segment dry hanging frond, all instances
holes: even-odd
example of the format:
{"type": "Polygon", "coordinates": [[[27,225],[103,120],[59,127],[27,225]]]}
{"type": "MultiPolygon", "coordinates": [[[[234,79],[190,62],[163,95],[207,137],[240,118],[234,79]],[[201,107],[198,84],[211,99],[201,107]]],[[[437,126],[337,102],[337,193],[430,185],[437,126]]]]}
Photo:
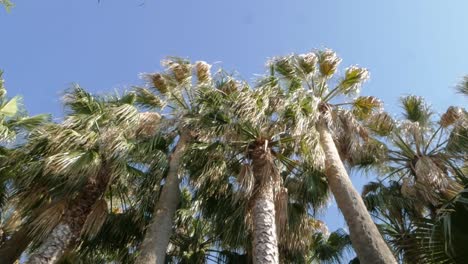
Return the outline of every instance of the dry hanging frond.
{"type": "Polygon", "coordinates": [[[436,194],[438,193],[450,195],[451,181],[446,173],[429,157],[423,156],[416,162],[415,171],[417,179],[415,187],[416,186],[420,195],[425,198],[425,200],[435,205],[440,204],[440,197],[436,194]]]}
{"type": "Polygon", "coordinates": [[[162,65],[168,69],[173,75],[176,81],[180,84],[182,84],[186,82],[191,76],[191,66],[189,62],[183,59],[179,58],[170,58],[162,61],[162,65]]]}
{"type": "Polygon", "coordinates": [[[440,125],[445,128],[453,124],[463,116],[463,112],[461,108],[457,107],[450,106],[447,110],[441,117],[440,121],[440,125]]]}
{"type": "Polygon", "coordinates": [[[120,129],[113,127],[115,128],[109,128],[105,130],[101,133],[101,137],[99,142],[100,152],[104,154],[104,156],[109,157],[115,157],[119,155],[125,154],[127,152],[126,145],[127,141],[125,137],[122,133],[124,131],[118,130],[120,129]]]}
{"type": "Polygon", "coordinates": [[[50,233],[61,221],[68,204],[68,200],[62,200],[52,205],[48,208],[34,220],[31,224],[32,227],[30,232],[36,241],[41,241],[45,239],[50,233]]]}
{"type": "Polygon", "coordinates": [[[228,80],[223,83],[220,87],[219,89],[225,93],[228,94],[234,93],[234,92],[238,91],[240,86],[238,82],[234,79],[230,77],[228,77],[228,80]]]}
{"type": "Polygon", "coordinates": [[[416,195],[416,191],[414,188],[414,184],[412,183],[410,183],[410,179],[408,178],[403,178],[403,181],[401,185],[401,190],[400,190],[402,194],[405,198],[414,198],[416,195]]]}
{"type": "Polygon", "coordinates": [[[251,165],[247,164],[243,164],[241,168],[240,172],[237,178],[237,182],[239,183],[239,194],[243,197],[250,197],[253,191],[254,187],[254,178],[252,169],[251,165]]]}
{"type": "Polygon", "coordinates": [[[3,224],[3,226],[1,229],[9,233],[13,232],[15,230],[20,226],[22,218],[20,213],[16,210],[14,210],[8,218],[3,224]]]}
{"type": "Polygon", "coordinates": [[[440,203],[440,198],[437,192],[430,186],[421,182],[417,181],[414,185],[414,187],[416,191],[418,197],[426,203],[432,204],[434,206],[438,206],[440,203]]]}
{"type": "Polygon", "coordinates": [[[447,175],[442,171],[430,157],[424,156],[420,158],[416,163],[415,170],[417,178],[417,181],[427,184],[433,187],[438,190],[445,189],[448,185],[447,175]]]}
{"type": "Polygon", "coordinates": [[[325,49],[327,50],[317,52],[320,72],[324,77],[330,78],[336,71],[338,66],[341,61],[341,59],[337,56],[335,52],[329,49],[325,49]]]}
{"type": "Polygon", "coordinates": [[[390,134],[393,130],[395,126],[395,122],[394,121],[390,116],[390,115],[384,112],[373,115],[369,120],[368,119],[367,125],[370,129],[371,130],[381,136],[386,136],[390,134]]]}
{"type": "Polygon", "coordinates": [[[197,78],[199,83],[207,83],[211,81],[211,75],[210,71],[212,66],[204,61],[197,61],[195,64],[197,78]]]}
{"type": "Polygon", "coordinates": [[[108,214],[108,210],[107,203],[104,199],[100,199],[94,204],[92,209],[85,222],[81,231],[81,235],[84,235],[88,237],[88,238],[92,238],[96,236],[100,230],[102,226],[106,220],[108,214]]]}
{"type": "Polygon", "coordinates": [[[149,137],[154,136],[157,132],[159,124],[161,117],[158,113],[154,112],[144,112],[138,114],[139,122],[138,120],[137,134],[141,135],[145,137],[149,137]]]}
{"type": "Polygon", "coordinates": [[[286,231],[288,219],[288,190],[282,186],[276,194],[275,201],[275,212],[276,228],[278,237],[281,237],[284,233],[286,231]]]}
{"type": "Polygon", "coordinates": [[[448,179],[448,187],[440,191],[444,199],[449,200],[453,199],[454,197],[460,193],[463,189],[463,185],[459,184],[459,183],[452,179],[448,179]]]}
{"type": "Polygon", "coordinates": [[[153,87],[154,88],[162,94],[164,94],[168,92],[169,91],[167,82],[163,75],[159,73],[156,73],[149,76],[152,83],[153,87]]]}

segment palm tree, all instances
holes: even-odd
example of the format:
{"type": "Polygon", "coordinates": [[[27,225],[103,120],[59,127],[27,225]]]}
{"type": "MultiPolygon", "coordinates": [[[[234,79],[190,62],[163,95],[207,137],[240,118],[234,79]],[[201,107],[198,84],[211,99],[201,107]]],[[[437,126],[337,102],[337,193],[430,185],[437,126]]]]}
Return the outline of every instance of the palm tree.
{"type": "Polygon", "coordinates": [[[309,260],[313,263],[343,263],[343,259],[345,255],[350,253],[352,249],[350,239],[348,234],[342,229],[339,229],[329,234],[327,229],[322,232],[318,232],[314,234],[314,242],[313,253],[309,260]]]}
{"type": "Polygon", "coordinates": [[[177,211],[176,216],[174,231],[169,248],[168,255],[168,263],[204,263],[207,261],[218,261],[220,255],[224,255],[223,252],[216,248],[217,236],[213,233],[213,229],[210,222],[203,218],[199,213],[198,203],[194,199],[190,190],[186,188],[181,192],[181,203],[180,207],[177,211]]]}
{"type": "Polygon", "coordinates": [[[398,258],[400,263],[439,263],[439,261],[445,263],[453,263],[453,259],[447,254],[443,234],[442,226],[432,219],[425,217],[424,202],[416,198],[411,198],[405,197],[402,193],[402,184],[397,181],[390,181],[386,184],[379,182],[370,182],[364,188],[363,197],[373,217],[378,220],[380,230],[398,258]]]}
{"type": "Polygon", "coordinates": [[[468,76],[464,76],[462,80],[456,87],[457,92],[463,95],[468,96],[468,76]]]}
{"type": "Polygon", "coordinates": [[[179,203],[180,193],[179,185],[183,176],[183,156],[196,133],[192,128],[190,122],[196,118],[200,110],[198,103],[198,90],[202,87],[211,85],[210,65],[201,61],[193,65],[186,60],[172,57],[162,62],[165,69],[164,73],[145,74],[144,76],[148,81],[148,87],[136,87],[137,101],[144,107],[158,110],[164,115],[159,128],[166,133],[177,135],[177,141],[169,157],[169,166],[159,199],[155,206],[151,222],[147,228],[145,238],[141,245],[137,262],[142,264],[151,263],[164,263],[167,249],[170,240],[175,212],[179,203]],[[196,82],[192,82],[193,70],[196,76],[196,82]]]}
{"type": "Polygon", "coordinates": [[[21,101],[21,97],[17,96],[10,99],[7,98],[7,93],[2,76],[3,72],[0,70],[0,142],[3,144],[0,147],[0,166],[2,172],[0,178],[0,236],[1,240],[0,247],[0,258],[6,263],[13,263],[27,246],[28,242],[27,233],[25,229],[17,225],[21,222],[15,210],[15,202],[11,195],[15,192],[15,186],[16,176],[15,169],[20,163],[15,157],[15,153],[22,144],[17,144],[13,148],[10,143],[15,141],[18,135],[21,137],[27,135],[27,132],[48,121],[49,115],[38,115],[30,117],[27,114],[21,101]]]}
{"type": "Polygon", "coordinates": [[[353,96],[357,94],[362,83],[367,79],[369,74],[366,69],[353,66],[346,69],[344,77],[340,78],[336,84],[329,89],[341,59],[331,50],[325,50],[304,54],[275,58],[270,63],[272,75],[271,85],[281,86],[286,91],[290,101],[288,110],[300,118],[294,121],[301,124],[301,129],[308,130],[309,138],[319,138],[319,143],[315,142],[309,147],[315,149],[315,163],[324,162],[329,186],[335,197],[337,203],[344,216],[349,228],[351,241],[360,261],[364,263],[392,263],[396,262],[391,252],[379,233],[359,194],[354,188],[350,180],[342,160],[352,162],[353,154],[362,144],[366,139],[365,130],[361,129],[360,121],[366,119],[379,109],[380,103],[376,98],[367,96],[363,97],[358,97],[349,102],[333,103],[333,101],[344,96],[353,96]],[[352,109],[345,109],[348,104],[352,109]]]}
{"type": "Polygon", "coordinates": [[[26,209],[32,205],[47,206],[46,210],[33,221],[35,238],[40,241],[40,245],[29,258],[28,263],[56,263],[65,251],[73,246],[81,235],[93,236],[103,224],[108,211],[105,195],[115,184],[115,192],[123,192],[126,179],[131,178],[137,169],[129,164],[129,157],[135,149],[135,138],[139,130],[140,115],[132,104],[135,97],[132,93],[119,98],[107,99],[93,96],[78,86],[65,94],[65,104],[70,112],[62,124],[50,124],[36,130],[25,147],[30,158],[27,176],[22,179],[22,184],[27,187],[20,196],[26,209]]]}
{"type": "MultiPolygon", "coordinates": [[[[277,263],[280,258],[280,252],[286,252],[295,247],[301,247],[300,230],[307,230],[310,225],[308,211],[309,205],[323,205],[326,200],[327,187],[322,185],[319,191],[299,185],[309,176],[312,180],[308,183],[323,181],[321,167],[314,167],[303,158],[313,156],[306,144],[311,139],[302,135],[296,123],[290,121],[290,113],[286,111],[283,92],[270,85],[270,77],[260,80],[256,89],[251,89],[247,83],[238,81],[222,72],[216,77],[216,89],[201,90],[204,110],[205,127],[200,129],[208,137],[199,139],[194,146],[195,155],[189,155],[189,159],[197,162],[190,162],[191,175],[197,194],[202,201],[204,211],[208,218],[214,217],[214,222],[220,223],[223,243],[229,248],[244,248],[252,258],[254,263],[277,263]],[[286,225],[289,212],[301,212],[296,215],[298,221],[291,221],[294,225],[286,225]],[[288,188],[295,189],[294,198],[288,199],[288,188]],[[301,197],[298,192],[312,193],[311,197],[301,197]],[[250,236],[252,245],[247,245],[250,236]],[[232,229],[225,226],[234,226],[232,229]]],[[[305,238],[303,247],[309,246],[305,238]]]]}
{"type": "Polygon", "coordinates": [[[8,11],[15,5],[9,0],[0,0],[0,4],[4,6],[7,11],[8,11]]]}
{"type": "MultiPolygon", "coordinates": [[[[399,122],[393,121],[388,114],[382,113],[370,119],[368,125],[374,135],[373,148],[380,149],[378,157],[371,157],[375,152],[362,153],[361,158],[368,166],[374,163],[384,166],[379,169],[388,178],[395,179],[388,184],[380,183],[369,184],[365,196],[367,200],[371,199],[372,203],[368,203],[369,208],[380,221],[389,221],[385,226],[384,233],[390,237],[388,240],[398,255],[406,261],[411,262],[428,262],[438,258],[450,259],[454,254],[449,249],[451,239],[461,241],[462,234],[467,231],[461,226],[454,225],[460,218],[466,214],[466,209],[464,205],[464,187],[468,182],[465,174],[462,169],[466,156],[468,134],[466,128],[467,114],[465,109],[450,106],[445,113],[437,120],[433,119],[434,114],[421,97],[413,96],[408,96],[401,99],[403,114],[403,120],[399,122]],[[458,232],[449,232],[457,228],[458,232]],[[427,233],[428,225],[432,226],[427,233]],[[419,241],[415,239],[417,234],[419,241]]],[[[458,247],[456,255],[463,255],[465,249],[458,247]]],[[[357,158],[356,162],[361,163],[357,158]]]]}

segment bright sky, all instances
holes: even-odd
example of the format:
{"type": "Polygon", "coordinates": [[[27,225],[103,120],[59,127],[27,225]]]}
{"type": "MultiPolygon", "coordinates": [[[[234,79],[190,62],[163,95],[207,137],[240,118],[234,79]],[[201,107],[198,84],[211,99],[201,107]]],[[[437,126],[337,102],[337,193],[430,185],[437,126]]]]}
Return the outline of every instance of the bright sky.
{"type": "MultiPolygon", "coordinates": [[[[277,0],[235,1],[205,0],[192,1],[132,0],[68,0],[29,1],[15,0],[16,6],[9,14],[0,9],[0,69],[4,70],[9,95],[22,94],[30,114],[49,112],[58,117],[63,113],[58,95],[74,81],[92,91],[106,91],[121,90],[139,82],[137,73],[158,70],[160,60],[169,55],[174,55],[212,62],[220,62],[225,69],[238,71],[247,81],[264,72],[263,63],[271,56],[305,52],[317,48],[333,48],[343,59],[343,66],[354,64],[370,68],[371,80],[363,88],[363,93],[375,95],[384,100],[387,109],[396,114],[398,110],[397,99],[404,94],[422,95],[439,111],[443,111],[449,104],[466,105],[466,100],[455,94],[453,87],[468,70],[468,2],[463,0],[440,1],[436,0],[398,0],[386,1],[364,0],[332,0],[328,1],[298,0],[281,1],[277,0]]],[[[331,230],[344,225],[342,217],[332,205],[325,219],[331,230]]],[[[359,189],[368,180],[356,174],[353,179],[359,189]]]]}

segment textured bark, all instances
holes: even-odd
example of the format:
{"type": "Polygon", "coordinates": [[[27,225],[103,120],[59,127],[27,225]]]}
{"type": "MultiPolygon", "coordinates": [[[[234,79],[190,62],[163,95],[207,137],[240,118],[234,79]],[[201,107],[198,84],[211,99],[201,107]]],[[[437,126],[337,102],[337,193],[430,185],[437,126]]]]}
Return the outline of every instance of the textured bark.
{"type": "Polygon", "coordinates": [[[63,254],[73,238],[72,232],[70,226],[64,223],[60,223],[53,229],[51,233],[47,238],[29,259],[27,262],[29,264],[43,264],[56,263],[60,258],[63,254]]]}
{"type": "Polygon", "coordinates": [[[348,226],[353,247],[359,259],[361,264],[378,264],[397,263],[392,253],[383,239],[371,217],[359,193],[355,190],[344,166],[341,160],[331,134],[325,124],[318,124],[318,128],[320,135],[320,143],[325,153],[326,171],[329,186],[334,195],[338,206],[343,214],[348,226]]]}
{"type": "Polygon", "coordinates": [[[267,263],[272,264],[279,263],[279,255],[277,237],[275,216],[274,189],[275,180],[277,180],[276,170],[275,170],[270,149],[267,149],[264,142],[261,142],[254,147],[251,154],[253,162],[252,166],[256,187],[256,191],[253,198],[252,216],[253,226],[253,264],[262,264],[267,263]]]}
{"type": "Polygon", "coordinates": [[[100,171],[96,178],[90,179],[76,198],[72,200],[68,206],[68,210],[64,214],[61,222],[53,229],[51,233],[36,251],[31,256],[27,263],[28,264],[42,264],[47,263],[51,264],[57,262],[66,250],[72,246],[80,236],[82,228],[88,216],[91,212],[93,206],[105,191],[110,179],[109,170],[105,165],[100,171]]]}
{"type": "Polygon", "coordinates": [[[182,135],[181,136],[174,150],[169,159],[169,168],[160,197],[154,209],[153,218],[147,229],[136,263],[141,264],[161,264],[165,263],[166,252],[172,232],[173,219],[179,202],[180,196],[179,183],[180,185],[181,178],[179,174],[179,168],[181,164],[182,158],[188,144],[188,136],[182,135]]]}
{"type": "Polygon", "coordinates": [[[16,260],[20,258],[21,254],[25,251],[27,247],[32,240],[30,236],[28,236],[27,227],[23,225],[19,230],[15,231],[10,238],[3,243],[0,247],[0,259],[2,264],[13,264],[16,260]]]}

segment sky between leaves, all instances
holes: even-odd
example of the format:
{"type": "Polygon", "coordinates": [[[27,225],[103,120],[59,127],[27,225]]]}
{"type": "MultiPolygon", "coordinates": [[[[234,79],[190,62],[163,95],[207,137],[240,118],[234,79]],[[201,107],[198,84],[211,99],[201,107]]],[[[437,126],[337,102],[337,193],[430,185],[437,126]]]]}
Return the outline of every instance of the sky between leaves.
{"type": "MultiPolygon", "coordinates": [[[[453,88],[463,75],[468,73],[468,2],[463,0],[442,1],[436,0],[398,0],[386,1],[364,0],[332,0],[328,1],[310,0],[255,0],[222,1],[218,0],[100,0],[57,0],[37,1],[15,0],[15,7],[8,13],[0,9],[0,69],[4,70],[9,95],[22,94],[30,114],[51,113],[58,119],[63,113],[59,97],[61,92],[75,82],[94,92],[109,92],[129,89],[131,85],[139,83],[138,73],[160,70],[159,61],[169,54],[215,63],[230,71],[237,71],[242,78],[252,82],[257,74],[263,74],[265,70],[263,66],[268,57],[305,52],[318,48],[332,48],[343,58],[342,66],[357,64],[370,69],[371,79],[363,88],[363,94],[377,96],[385,102],[386,109],[394,114],[399,112],[398,99],[401,95],[414,94],[424,96],[440,113],[449,105],[466,105],[467,100],[456,94],[453,88]]],[[[344,226],[344,219],[333,204],[323,217],[332,230],[344,226]]],[[[353,181],[359,190],[372,176],[353,175],[353,181]]]]}

